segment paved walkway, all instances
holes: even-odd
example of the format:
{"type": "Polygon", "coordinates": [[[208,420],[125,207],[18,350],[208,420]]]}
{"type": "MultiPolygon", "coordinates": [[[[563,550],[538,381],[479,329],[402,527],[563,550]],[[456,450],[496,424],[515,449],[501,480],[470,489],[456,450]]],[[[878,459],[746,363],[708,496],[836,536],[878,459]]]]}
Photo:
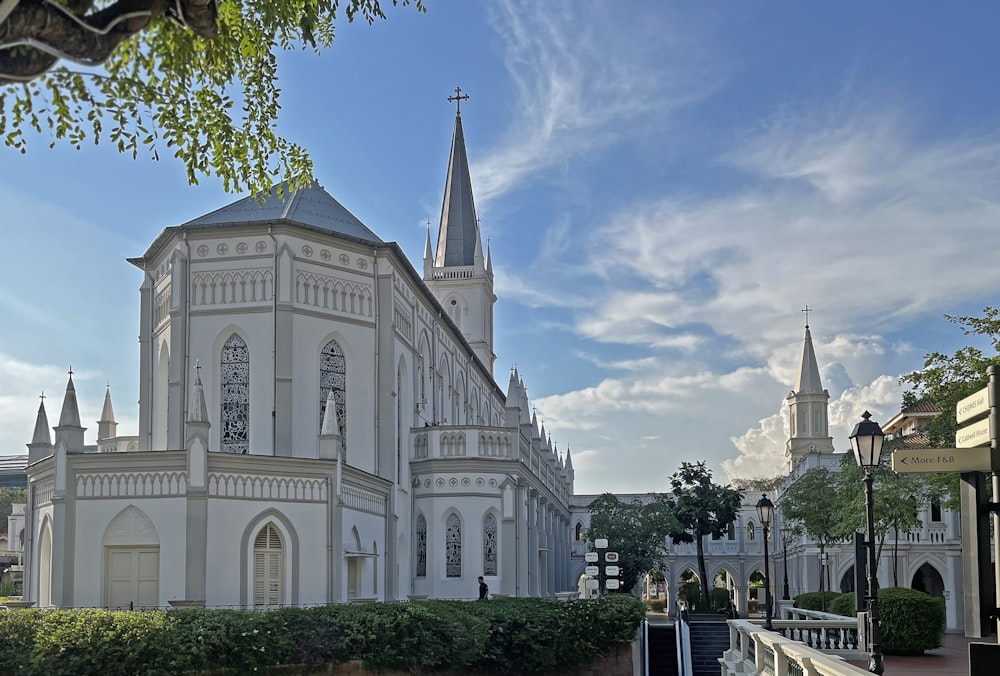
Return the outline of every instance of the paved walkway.
{"type": "MultiPolygon", "coordinates": [[[[1000,666],[986,674],[969,674],[968,643],[973,642],[993,643],[996,637],[978,638],[970,638],[955,634],[946,634],[943,646],[919,656],[884,656],[885,676],[921,676],[925,675],[946,676],[993,676],[1000,673],[1000,666]]],[[[866,669],[868,662],[851,662],[866,669]]]]}

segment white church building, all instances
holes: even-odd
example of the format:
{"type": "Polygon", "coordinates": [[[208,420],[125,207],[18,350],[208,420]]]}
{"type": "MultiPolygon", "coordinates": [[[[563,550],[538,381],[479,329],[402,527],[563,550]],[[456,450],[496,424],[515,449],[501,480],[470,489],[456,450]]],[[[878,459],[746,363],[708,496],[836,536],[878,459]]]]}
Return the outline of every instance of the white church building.
{"type": "Polygon", "coordinates": [[[261,204],[252,196],[160,233],[142,255],[127,260],[141,272],[139,430],[134,436],[119,436],[109,391],[93,445],[86,444],[71,372],[53,439],[43,400],[29,448],[24,597],[43,607],[137,607],[188,605],[247,607],[419,598],[475,598],[481,574],[495,594],[547,597],[577,585],[570,577],[570,502],[575,477],[569,452],[561,457],[530,410],[524,382],[514,369],[504,391],[494,379],[493,325],[494,282],[490,250],[482,251],[460,113],[455,124],[436,248],[428,235],[421,273],[412,266],[396,243],[384,241],[316,183],[283,199],[275,188],[261,204]]]}

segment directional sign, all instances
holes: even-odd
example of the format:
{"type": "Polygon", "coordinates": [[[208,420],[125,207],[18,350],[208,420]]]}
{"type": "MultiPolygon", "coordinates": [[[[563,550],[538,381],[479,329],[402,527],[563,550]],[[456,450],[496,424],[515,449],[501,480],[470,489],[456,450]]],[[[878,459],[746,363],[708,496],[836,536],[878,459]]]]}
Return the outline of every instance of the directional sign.
{"type": "Polygon", "coordinates": [[[585,562],[594,563],[598,562],[599,558],[599,554],[596,552],[586,552],[585,555],[585,562]]]}
{"type": "Polygon", "coordinates": [[[898,473],[932,473],[986,471],[991,471],[991,448],[976,447],[978,448],[930,449],[919,449],[899,450],[892,452],[892,469],[898,473]]]}
{"type": "Polygon", "coordinates": [[[616,577],[620,574],[618,566],[611,565],[613,566],[605,566],[605,574],[610,577],[616,577]]]}
{"type": "Polygon", "coordinates": [[[619,554],[616,552],[607,552],[605,555],[605,561],[609,563],[617,563],[619,560],[619,554]]]}
{"type": "Polygon", "coordinates": [[[605,585],[606,589],[610,590],[619,589],[620,584],[618,579],[607,579],[605,585]]]}
{"type": "Polygon", "coordinates": [[[586,566],[585,570],[585,574],[591,577],[595,577],[599,575],[599,566],[586,566]]]}
{"type": "Polygon", "coordinates": [[[960,423],[970,420],[988,412],[989,410],[989,399],[988,392],[989,388],[985,387],[979,391],[959,401],[956,405],[956,422],[960,423]]]}
{"type": "Polygon", "coordinates": [[[604,538],[599,538],[595,540],[594,545],[596,549],[608,549],[608,539],[604,538]]]}
{"type": "Polygon", "coordinates": [[[955,444],[957,448],[971,448],[981,446],[989,446],[991,439],[990,419],[985,419],[980,421],[966,426],[957,430],[955,437],[955,444]]]}
{"type": "Polygon", "coordinates": [[[598,590],[600,586],[599,580],[595,579],[589,579],[585,581],[586,587],[589,590],[598,590]]]}

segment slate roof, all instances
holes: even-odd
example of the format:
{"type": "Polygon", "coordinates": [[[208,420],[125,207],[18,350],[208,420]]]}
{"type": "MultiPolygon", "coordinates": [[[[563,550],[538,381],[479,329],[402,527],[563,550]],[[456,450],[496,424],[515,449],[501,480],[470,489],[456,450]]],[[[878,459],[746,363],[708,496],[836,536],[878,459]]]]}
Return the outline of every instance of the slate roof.
{"type": "Polygon", "coordinates": [[[325,190],[314,178],[310,187],[300,189],[293,193],[288,189],[287,182],[273,187],[262,202],[251,196],[239,200],[221,208],[182,224],[182,228],[190,228],[246,225],[258,223],[291,223],[340,234],[375,243],[384,243],[381,239],[325,190]]]}

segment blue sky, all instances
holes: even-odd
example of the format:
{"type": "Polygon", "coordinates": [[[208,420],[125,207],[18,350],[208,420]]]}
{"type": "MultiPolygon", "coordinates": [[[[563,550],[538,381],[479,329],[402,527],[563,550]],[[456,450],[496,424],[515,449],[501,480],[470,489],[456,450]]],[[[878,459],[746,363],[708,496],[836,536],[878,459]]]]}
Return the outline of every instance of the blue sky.
{"type": "MultiPolygon", "coordinates": [[[[832,434],[838,450],[865,407],[884,423],[900,406],[899,374],[918,368],[930,350],[950,352],[969,341],[942,314],[972,314],[996,302],[1000,276],[1000,93],[995,32],[1000,10],[991,3],[878,3],[486,2],[429,0],[426,15],[398,8],[376,26],[341,24],[334,47],[323,54],[293,53],[281,57],[281,133],[311,150],[319,182],[385,240],[395,240],[419,264],[428,219],[437,224],[454,113],[445,99],[459,84],[470,96],[463,117],[479,216],[491,243],[497,279],[496,342],[498,382],[516,362],[539,414],[561,450],[572,448],[579,492],[666,490],[668,476],[682,460],[706,460],[719,477],[774,475],[781,469],[787,428],[784,409],[801,348],[804,304],[814,308],[810,322],[831,405],[832,434]]],[[[0,218],[7,253],[0,277],[0,453],[20,453],[30,438],[39,389],[47,390],[50,422],[56,423],[67,366],[74,368],[85,421],[95,421],[109,380],[123,434],[136,429],[138,272],[123,260],[141,253],[161,230],[238,199],[210,179],[188,187],[180,164],[119,155],[109,147],[48,149],[48,137],[33,137],[25,156],[0,148],[0,218]]]]}

